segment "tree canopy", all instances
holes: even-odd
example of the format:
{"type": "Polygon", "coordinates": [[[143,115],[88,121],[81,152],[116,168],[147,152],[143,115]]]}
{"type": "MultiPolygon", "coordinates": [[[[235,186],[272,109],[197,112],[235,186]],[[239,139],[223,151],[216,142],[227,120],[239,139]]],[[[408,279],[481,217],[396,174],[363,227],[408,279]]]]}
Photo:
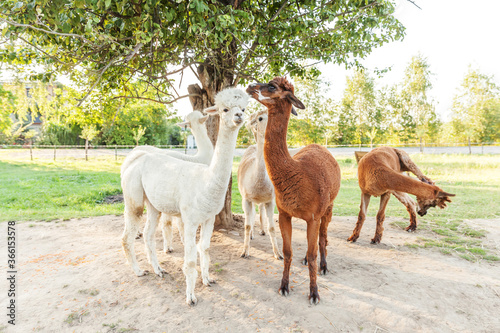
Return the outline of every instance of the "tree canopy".
{"type": "Polygon", "coordinates": [[[234,0],[218,1],[193,0],[189,1],[155,0],[120,1],[102,0],[36,0],[25,2],[5,0],[0,3],[0,22],[4,22],[3,37],[16,42],[1,50],[0,59],[4,61],[29,63],[35,60],[48,66],[48,70],[38,76],[46,79],[55,73],[65,73],[88,84],[88,94],[96,87],[111,93],[117,98],[147,98],[166,103],[173,101],[182,96],[173,85],[173,75],[188,70],[195,72],[212,101],[214,93],[227,86],[254,80],[265,80],[275,75],[305,75],[307,66],[313,61],[352,65],[356,64],[374,48],[386,43],[403,37],[404,29],[393,15],[394,9],[392,2],[383,0],[299,1],[234,0]],[[130,84],[137,80],[145,82],[146,88],[138,92],[130,84]]]}

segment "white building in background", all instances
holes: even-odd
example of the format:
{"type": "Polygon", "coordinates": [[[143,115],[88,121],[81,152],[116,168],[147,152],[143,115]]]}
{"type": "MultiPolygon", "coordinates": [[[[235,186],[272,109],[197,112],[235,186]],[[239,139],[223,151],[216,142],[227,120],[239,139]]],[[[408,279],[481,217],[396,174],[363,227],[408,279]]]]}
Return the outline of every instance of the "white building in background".
{"type": "Polygon", "coordinates": [[[196,142],[194,136],[190,134],[189,136],[188,134],[187,141],[187,149],[192,149],[196,148],[196,142]]]}

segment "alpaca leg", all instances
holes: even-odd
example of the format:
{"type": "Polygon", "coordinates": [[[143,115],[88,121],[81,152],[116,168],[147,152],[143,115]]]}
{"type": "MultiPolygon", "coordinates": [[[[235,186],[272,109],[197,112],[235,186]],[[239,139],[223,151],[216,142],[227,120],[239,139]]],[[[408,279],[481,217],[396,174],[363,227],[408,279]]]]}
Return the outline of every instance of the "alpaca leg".
{"type": "Polygon", "coordinates": [[[173,217],[173,221],[174,221],[177,227],[179,234],[181,242],[184,246],[184,224],[182,218],[178,217],[173,217]]]}
{"type": "Polygon", "coordinates": [[[249,257],[250,241],[253,228],[255,221],[255,208],[253,203],[249,200],[243,199],[243,208],[245,215],[245,227],[244,246],[243,250],[241,254],[241,257],[245,258],[249,257]]]}
{"type": "Polygon", "coordinates": [[[353,231],[352,235],[348,238],[348,241],[353,242],[354,242],[358,239],[361,229],[366,218],[366,214],[367,210],[370,200],[371,196],[368,194],[362,193],[361,198],[360,211],[358,215],[358,219],[354,230],[353,231]]]}
{"type": "Polygon", "coordinates": [[[126,204],[124,213],[125,223],[124,231],[122,235],[122,246],[126,256],[128,263],[131,265],[134,272],[137,276],[143,276],[148,271],[144,271],[139,268],[135,252],[134,244],[137,233],[139,229],[140,224],[143,210],[143,207],[134,207],[133,209],[129,208],[131,205],[126,204]]]}
{"type": "Polygon", "coordinates": [[[278,292],[284,296],[289,296],[289,276],[290,268],[292,260],[292,253],[291,240],[292,232],[291,217],[281,211],[279,214],[279,224],[282,236],[283,242],[284,264],[283,276],[282,278],[281,285],[278,292]]]}
{"type": "Polygon", "coordinates": [[[317,277],[317,262],[318,244],[318,240],[320,224],[320,220],[311,219],[310,221],[306,221],[307,223],[307,239],[308,243],[307,258],[309,268],[310,282],[310,292],[309,299],[311,304],[318,304],[320,300],[316,281],[317,277]]]}
{"type": "Polygon", "coordinates": [[[197,259],[196,240],[196,233],[197,227],[190,224],[193,223],[193,219],[186,219],[187,223],[184,227],[184,259],[183,270],[186,280],[186,301],[188,305],[195,305],[197,302],[194,292],[195,285],[197,277],[196,263],[197,259]]]}
{"type": "Polygon", "coordinates": [[[211,283],[215,283],[215,280],[211,279],[209,275],[209,270],[210,260],[209,251],[210,241],[213,231],[215,220],[215,215],[213,218],[207,221],[201,225],[200,238],[198,245],[198,250],[200,257],[201,274],[202,276],[203,284],[209,287],[211,283]]]}
{"type": "Polygon", "coordinates": [[[169,214],[162,213],[160,217],[160,223],[162,230],[163,239],[164,253],[169,253],[173,251],[172,242],[173,237],[172,228],[172,216],[168,215],[169,214]]]}
{"type": "Polygon", "coordinates": [[[147,221],[144,230],[144,239],[147,256],[149,262],[152,266],[154,271],[158,276],[163,277],[164,273],[166,273],[160,266],[157,258],[156,251],[156,247],[155,234],[158,223],[158,221],[161,213],[148,202],[147,201],[147,221]]]}
{"type": "Polygon", "coordinates": [[[261,203],[260,205],[259,203],[259,212],[260,222],[260,226],[261,232],[260,230],[260,235],[265,235],[264,224],[265,218],[266,220],[265,208],[266,204],[265,203],[261,203]]]}
{"type": "Polygon", "coordinates": [[[268,234],[269,234],[273,249],[274,257],[279,260],[283,260],[283,257],[277,243],[275,227],[276,227],[274,219],[274,205],[272,201],[267,203],[263,206],[260,207],[261,215],[262,217],[262,210],[264,209],[267,216],[268,224],[268,234]]]}
{"type": "Polygon", "coordinates": [[[376,229],[374,238],[371,241],[372,244],[376,244],[380,243],[382,236],[384,228],[383,229],[383,224],[385,217],[385,213],[386,207],[389,201],[391,193],[387,192],[388,193],[385,193],[381,196],[379,210],[376,217],[376,229]]]}
{"type": "Polygon", "coordinates": [[[327,236],[328,226],[331,220],[332,216],[332,211],[333,205],[330,205],[325,213],[321,218],[321,223],[319,233],[319,249],[321,258],[320,259],[320,271],[319,269],[320,274],[324,275],[328,272],[326,259],[327,255],[327,251],[326,246],[328,245],[328,241],[327,236]]]}
{"type": "Polygon", "coordinates": [[[410,216],[410,224],[405,230],[409,232],[416,230],[417,226],[417,214],[416,216],[417,205],[413,199],[407,194],[403,192],[399,192],[395,191],[393,193],[396,198],[406,207],[408,212],[410,216]]]}

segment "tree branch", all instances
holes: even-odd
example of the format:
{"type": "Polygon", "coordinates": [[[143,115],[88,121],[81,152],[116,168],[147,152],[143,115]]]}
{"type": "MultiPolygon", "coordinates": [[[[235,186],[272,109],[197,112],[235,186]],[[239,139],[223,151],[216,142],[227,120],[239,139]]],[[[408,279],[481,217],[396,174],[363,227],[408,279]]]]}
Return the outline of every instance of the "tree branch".
{"type": "Polygon", "coordinates": [[[15,22],[0,17],[0,21],[16,27],[24,27],[43,32],[49,34],[62,36],[69,37],[74,37],[82,40],[85,42],[93,45],[93,43],[92,43],[84,37],[80,35],[76,34],[68,33],[61,33],[50,30],[42,29],[29,24],[22,24],[15,22]]]}
{"type": "Polygon", "coordinates": [[[143,97],[135,96],[116,96],[111,99],[115,99],[124,98],[127,99],[136,99],[152,101],[157,103],[164,104],[170,104],[175,102],[181,99],[189,97],[201,97],[201,95],[197,94],[186,94],[188,95],[179,96],[179,97],[169,101],[162,101],[156,100],[152,98],[143,97]]]}

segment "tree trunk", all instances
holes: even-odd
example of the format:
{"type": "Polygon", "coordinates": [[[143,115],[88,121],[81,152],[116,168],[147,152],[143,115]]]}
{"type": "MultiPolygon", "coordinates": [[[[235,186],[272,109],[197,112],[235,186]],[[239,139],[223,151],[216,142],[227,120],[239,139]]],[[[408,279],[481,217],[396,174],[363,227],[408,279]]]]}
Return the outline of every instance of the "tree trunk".
{"type": "Polygon", "coordinates": [[[88,139],[85,139],[85,158],[87,162],[88,160],[88,139]]]}
{"type": "MultiPolygon", "coordinates": [[[[188,94],[196,94],[200,96],[190,96],[189,98],[194,110],[198,110],[202,112],[204,109],[213,105],[213,98],[216,94],[212,92],[210,95],[205,89],[201,89],[198,84],[188,85],[188,94]]],[[[231,175],[223,209],[216,217],[215,222],[215,227],[228,228],[233,225],[233,219],[231,207],[231,199],[232,175],[231,175]]],[[[208,135],[214,145],[216,144],[219,127],[219,115],[209,117],[206,123],[208,135]]]]}
{"type": "Polygon", "coordinates": [[[422,137],[420,137],[420,153],[423,153],[423,144],[422,137]]]}
{"type": "Polygon", "coordinates": [[[469,150],[469,154],[471,154],[471,146],[470,137],[468,137],[468,144],[469,150]]]}

